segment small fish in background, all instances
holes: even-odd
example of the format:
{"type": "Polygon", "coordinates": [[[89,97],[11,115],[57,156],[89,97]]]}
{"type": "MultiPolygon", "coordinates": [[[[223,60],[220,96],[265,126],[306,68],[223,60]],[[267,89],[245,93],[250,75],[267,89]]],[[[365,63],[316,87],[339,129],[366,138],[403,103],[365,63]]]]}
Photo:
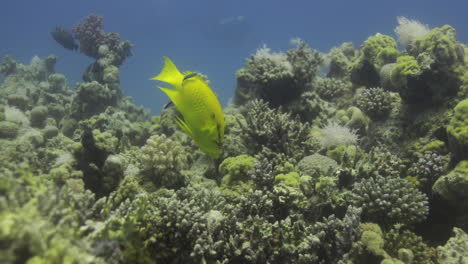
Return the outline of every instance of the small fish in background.
{"type": "Polygon", "coordinates": [[[56,27],[56,28],[50,31],[51,34],[57,43],[61,44],[64,48],[72,50],[74,50],[78,49],[78,45],[76,44],[74,39],[72,33],[66,29],[62,27],[56,27]]]}
{"type": "MultiPolygon", "coordinates": [[[[177,118],[176,122],[184,131],[194,139],[195,143],[203,151],[211,157],[215,159],[219,159],[221,145],[224,135],[224,116],[221,105],[216,95],[209,86],[205,79],[197,73],[189,72],[181,73],[169,58],[164,57],[165,63],[161,72],[155,77],[150,79],[165,82],[172,85],[174,89],[159,87],[170,99],[172,103],[184,118],[177,118]]],[[[166,107],[171,106],[168,103],[166,107]]]]}

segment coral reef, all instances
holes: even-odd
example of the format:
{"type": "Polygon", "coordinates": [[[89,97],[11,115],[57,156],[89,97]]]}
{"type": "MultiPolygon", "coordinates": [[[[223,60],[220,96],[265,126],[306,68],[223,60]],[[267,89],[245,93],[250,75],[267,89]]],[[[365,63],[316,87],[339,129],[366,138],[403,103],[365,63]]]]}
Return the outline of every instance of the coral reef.
{"type": "Polygon", "coordinates": [[[131,50],[131,45],[129,41],[122,42],[119,35],[113,32],[109,33],[105,33],[102,29],[103,24],[102,17],[92,14],[85,18],[85,21],[81,24],[74,26],[72,30],[75,35],[75,37],[79,42],[79,50],[86,55],[96,59],[101,67],[112,65],[119,67],[127,57],[132,55],[131,50]]]}
{"type": "Polygon", "coordinates": [[[453,230],[454,236],[447,241],[446,245],[437,247],[438,256],[438,260],[440,264],[457,263],[463,263],[468,261],[468,236],[464,231],[460,229],[455,227],[453,230]]]}
{"type": "Polygon", "coordinates": [[[350,199],[351,204],[357,207],[363,208],[363,218],[374,221],[378,223],[387,225],[391,224],[400,223],[409,225],[424,220],[428,213],[428,199],[426,195],[420,192],[406,180],[398,178],[377,176],[369,179],[364,179],[359,182],[355,183],[350,199]]]}
{"type": "Polygon", "coordinates": [[[0,263],[282,263],[380,263],[384,264],[463,263],[467,261],[468,199],[467,115],[468,48],[457,40],[455,30],[451,26],[429,29],[415,21],[400,17],[395,31],[405,51],[398,51],[395,39],[382,34],[371,35],[357,51],[351,42],[344,43],[323,55],[297,38],[289,50],[276,53],[265,47],[259,49],[237,73],[237,85],[234,104],[224,109],[226,129],[220,157],[214,160],[199,150],[177,125],[177,109],[166,109],[159,115],[151,116],[145,108],[136,106],[121,90],[119,68],[131,52],[131,45],[117,34],[103,32],[102,17],[91,15],[73,29],[80,52],[96,60],[85,70],[83,81],[70,90],[65,76],[55,72],[56,56],[34,57],[28,65],[5,56],[0,66],[3,77],[0,91],[0,263]]]}
{"type": "Polygon", "coordinates": [[[324,62],[323,56],[318,52],[311,49],[304,41],[299,39],[291,41],[297,46],[288,50],[286,54],[282,53],[275,53],[265,46],[257,50],[258,51],[247,60],[245,68],[239,70],[236,74],[238,84],[235,93],[234,102],[239,105],[254,99],[261,99],[267,102],[273,107],[284,105],[298,98],[302,92],[306,89],[306,84],[312,81],[324,62]]]}
{"type": "Polygon", "coordinates": [[[389,92],[387,92],[381,88],[377,87],[375,88],[371,88],[363,90],[358,96],[356,100],[357,106],[363,111],[370,117],[376,119],[383,118],[387,117],[392,109],[392,98],[389,92]]]}

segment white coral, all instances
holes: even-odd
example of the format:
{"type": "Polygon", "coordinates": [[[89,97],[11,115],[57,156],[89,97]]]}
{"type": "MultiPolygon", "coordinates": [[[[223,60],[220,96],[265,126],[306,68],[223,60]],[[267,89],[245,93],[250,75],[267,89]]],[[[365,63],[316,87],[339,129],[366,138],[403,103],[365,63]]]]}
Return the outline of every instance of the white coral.
{"type": "Polygon", "coordinates": [[[349,145],[357,144],[358,140],[358,135],[352,130],[345,126],[341,126],[335,122],[331,122],[321,129],[321,133],[322,135],[320,139],[320,145],[324,148],[335,146],[342,144],[349,145]]]}
{"type": "Polygon", "coordinates": [[[398,23],[399,24],[394,30],[397,36],[399,41],[403,46],[407,47],[415,41],[415,40],[424,36],[430,31],[429,27],[416,20],[412,20],[405,17],[399,16],[401,17],[397,17],[398,23]]]}

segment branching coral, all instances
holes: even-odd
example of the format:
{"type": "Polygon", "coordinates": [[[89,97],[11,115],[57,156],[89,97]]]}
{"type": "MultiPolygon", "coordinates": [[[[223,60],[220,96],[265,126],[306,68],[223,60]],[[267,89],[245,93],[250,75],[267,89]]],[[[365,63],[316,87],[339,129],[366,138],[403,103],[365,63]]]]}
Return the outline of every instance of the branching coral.
{"type": "Polygon", "coordinates": [[[292,158],[299,158],[308,150],[305,149],[308,136],[308,123],[302,123],[298,120],[293,120],[290,114],[281,112],[281,110],[276,110],[272,109],[264,102],[255,99],[246,106],[247,111],[245,115],[246,124],[242,124],[246,142],[246,144],[253,153],[258,153],[262,147],[266,147],[275,152],[283,153],[292,158]]]}
{"type": "Polygon", "coordinates": [[[154,135],[148,139],[145,145],[141,149],[141,154],[140,159],[142,172],[145,178],[149,180],[158,186],[173,188],[179,187],[186,184],[186,176],[181,172],[188,167],[188,156],[183,146],[177,142],[167,138],[163,135],[154,135]]]}
{"type": "Polygon", "coordinates": [[[363,218],[387,225],[390,224],[401,223],[409,225],[419,222],[425,219],[428,213],[428,200],[427,196],[419,191],[413,186],[407,180],[395,177],[386,177],[379,176],[368,179],[364,179],[354,184],[353,190],[350,196],[350,203],[363,209],[363,218]]]}
{"type": "Polygon", "coordinates": [[[38,176],[33,174],[28,167],[23,165],[17,166],[16,171],[2,170],[1,176],[0,221],[0,241],[4,246],[0,249],[2,262],[9,263],[25,262],[36,263],[60,263],[64,261],[90,263],[103,263],[102,259],[96,257],[91,254],[91,244],[84,239],[77,243],[75,242],[83,238],[79,230],[92,213],[92,207],[95,201],[92,193],[84,191],[83,183],[71,181],[61,188],[55,186],[45,179],[44,175],[38,176]]]}
{"type": "Polygon", "coordinates": [[[342,96],[345,92],[349,91],[351,87],[351,83],[343,80],[332,78],[322,78],[316,77],[311,85],[313,90],[317,92],[321,98],[328,100],[336,99],[338,97],[342,96]]]}
{"type": "Polygon", "coordinates": [[[362,110],[370,117],[376,119],[383,118],[387,117],[392,109],[392,104],[393,100],[389,92],[385,91],[381,88],[373,88],[365,89],[359,94],[356,101],[358,107],[362,110]]]}
{"type": "Polygon", "coordinates": [[[296,84],[300,87],[304,87],[308,83],[312,81],[319,70],[320,70],[324,63],[324,59],[322,54],[315,50],[312,50],[303,40],[299,39],[292,39],[291,43],[297,46],[288,50],[286,54],[288,60],[291,64],[294,77],[296,84]]]}

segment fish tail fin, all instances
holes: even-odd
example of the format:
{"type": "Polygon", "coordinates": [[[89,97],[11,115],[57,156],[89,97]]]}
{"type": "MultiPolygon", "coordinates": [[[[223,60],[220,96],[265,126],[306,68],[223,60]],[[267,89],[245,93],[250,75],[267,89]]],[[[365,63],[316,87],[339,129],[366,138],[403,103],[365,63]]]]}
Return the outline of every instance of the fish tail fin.
{"type": "Polygon", "coordinates": [[[150,79],[153,80],[157,80],[165,82],[170,84],[174,86],[176,89],[180,87],[184,78],[184,75],[179,71],[175,65],[169,58],[164,56],[164,62],[165,60],[164,66],[160,73],[156,76],[150,79]]]}

